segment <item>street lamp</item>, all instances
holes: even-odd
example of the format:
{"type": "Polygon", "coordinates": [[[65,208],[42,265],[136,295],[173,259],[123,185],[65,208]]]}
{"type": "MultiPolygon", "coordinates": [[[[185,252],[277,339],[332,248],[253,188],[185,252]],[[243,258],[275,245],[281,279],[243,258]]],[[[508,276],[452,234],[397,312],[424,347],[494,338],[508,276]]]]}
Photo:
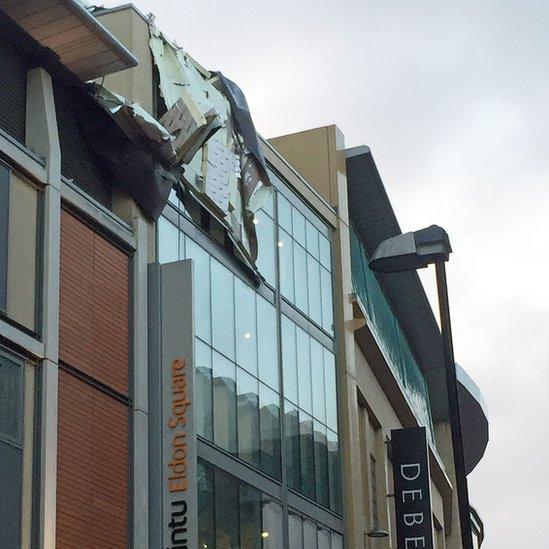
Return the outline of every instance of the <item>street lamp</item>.
{"type": "Polygon", "coordinates": [[[463,549],[473,549],[467,482],[459,406],[458,389],[453,348],[445,262],[449,260],[451,249],[448,235],[444,229],[435,225],[427,228],[393,237],[381,242],[370,260],[370,266],[373,271],[392,273],[414,270],[426,267],[431,264],[435,264],[445,368],[454,462],[463,549]]]}

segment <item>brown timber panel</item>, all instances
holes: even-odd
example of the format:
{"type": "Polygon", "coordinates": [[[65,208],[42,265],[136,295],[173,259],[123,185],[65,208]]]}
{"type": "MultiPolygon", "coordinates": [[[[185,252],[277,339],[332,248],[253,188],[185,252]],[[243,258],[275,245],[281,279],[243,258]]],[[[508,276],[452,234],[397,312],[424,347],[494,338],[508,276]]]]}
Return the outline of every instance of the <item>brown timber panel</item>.
{"type": "Polygon", "coordinates": [[[60,370],[59,377],[58,460],[57,513],[57,549],[77,549],[124,548],[128,546],[128,409],[126,405],[66,371],[60,370]]]}
{"type": "Polygon", "coordinates": [[[128,322],[129,300],[129,263],[128,256],[69,213],[63,210],[61,221],[60,326],[60,359],[66,363],[123,394],[128,394],[129,332],[128,322]]]}

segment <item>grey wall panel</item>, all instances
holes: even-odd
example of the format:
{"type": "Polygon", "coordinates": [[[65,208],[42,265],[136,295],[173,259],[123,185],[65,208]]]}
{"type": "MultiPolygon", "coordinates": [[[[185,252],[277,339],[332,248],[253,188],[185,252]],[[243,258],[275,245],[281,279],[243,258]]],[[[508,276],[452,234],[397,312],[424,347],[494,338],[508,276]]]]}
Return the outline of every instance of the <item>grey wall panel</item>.
{"type": "Polygon", "coordinates": [[[20,547],[21,490],[22,468],[22,450],[6,443],[0,440],[0,515],[0,547],[7,548],[13,548],[20,547]]]}

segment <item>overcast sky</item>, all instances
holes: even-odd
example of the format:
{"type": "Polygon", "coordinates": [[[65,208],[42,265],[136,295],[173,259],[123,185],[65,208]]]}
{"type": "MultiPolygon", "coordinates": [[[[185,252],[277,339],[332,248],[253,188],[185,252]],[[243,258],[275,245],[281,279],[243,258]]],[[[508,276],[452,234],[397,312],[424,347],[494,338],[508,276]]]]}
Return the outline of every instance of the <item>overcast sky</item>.
{"type": "MultiPolygon", "coordinates": [[[[549,261],[548,227],[549,203],[549,3],[545,0],[291,0],[199,0],[135,0],[142,12],[155,12],[158,26],[207,68],[221,70],[245,91],[258,130],[265,138],[334,123],[344,132],[348,146],[369,144],[404,232],[437,223],[448,229],[454,250],[449,269],[456,360],[468,371],[482,389],[490,411],[491,441],[484,459],[469,477],[471,499],[486,523],[486,549],[547,548],[548,474],[549,298],[546,290],[549,261]]],[[[422,277],[431,292],[434,272],[422,277]]],[[[103,2],[112,7],[120,2],[103,2]]]]}

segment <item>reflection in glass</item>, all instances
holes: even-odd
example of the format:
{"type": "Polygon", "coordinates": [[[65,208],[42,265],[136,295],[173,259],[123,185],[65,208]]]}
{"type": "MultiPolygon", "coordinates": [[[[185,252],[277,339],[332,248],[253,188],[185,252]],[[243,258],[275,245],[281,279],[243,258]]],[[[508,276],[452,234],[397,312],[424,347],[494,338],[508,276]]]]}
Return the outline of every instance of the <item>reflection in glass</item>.
{"type": "Polygon", "coordinates": [[[298,377],[297,368],[296,345],[296,331],[295,324],[285,316],[282,316],[281,326],[282,340],[283,383],[284,393],[285,397],[295,403],[298,403],[298,377]]]}
{"type": "Polygon", "coordinates": [[[304,520],[303,527],[303,538],[304,540],[303,549],[318,549],[317,544],[317,526],[312,522],[308,520],[304,520]]]}
{"type": "Polygon", "coordinates": [[[331,510],[342,516],[341,476],[341,469],[339,449],[338,436],[335,432],[328,430],[327,433],[328,455],[329,479],[330,503],[331,510]]]}
{"type": "Polygon", "coordinates": [[[326,422],[326,398],[325,391],[324,368],[324,361],[323,348],[321,344],[313,338],[310,339],[311,351],[311,367],[312,389],[313,413],[314,418],[324,423],[326,422]]]}
{"type": "Polygon", "coordinates": [[[292,209],[291,205],[286,198],[285,198],[280,194],[278,194],[278,218],[280,226],[284,229],[287,233],[292,234],[292,209]]]}
{"type": "Polygon", "coordinates": [[[282,295],[293,303],[295,294],[294,279],[293,250],[293,241],[289,235],[282,229],[279,230],[279,242],[283,245],[279,247],[280,275],[280,288],[282,295]]]}
{"type": "Polygon", "coordinates": [[[309,315],[318,325],[322,325],[322,309],[321,292],[320,269],[320,264],[311,255],[307,254],[307,270],[309,315]]]}
{"type": "Polygon", "coordinates": [[[329,271],[331,271],[331,252],[330,241],[324,236],[321,233],[319,236],[319,255],[320,263],[329,271]]]}
{"type": "Polygon", "coordinates": [[[22,392],[23,388],[22,367],[18,364],[0,356],[0,434],[6,436],[15,441],[19,442],[22,437],[22,392]]]}
{"type": "Polygon", "coordinates": [[[259,414],[259,393],[258,382],[259,381],[238,367],[237,376],[237,388],[238,392],[237,401],[238,425],[238,435],[239,457],[257,467],[260,467],[260,437],[259,414]]]}
{"type": "Polygon", "coordinates": [[[297,491],[301,491],[301,472],[300,449],[300,433],[299,412],[296,406],[286,400],[285,403],[285,421],[284,425],[285,431],[285,450],[286,458],[285,460],[288,486],[297,491]]]}
{"type": "Polygon", "coordinates": [[[213,347],[231,359],[235,359],[234,315],[234,299],[233,276],[231,272],[217,261],[212,259],[211,265],[212,311],[212,335],[213,347]]]}
{"type": "Polygon", "coordinates": [[[310,350],[309,343],[310,337],[301,328],[296,326],[297,357],[298,373],[299,399],[299,406],[308,413],[312,413],[311,364],[310,350]]]}
{"type": "Polygon", "coordinates": [[[313,424],[312,417],[300,412],[300,447],[301,469],[301,493],[313,500],[315,499],[315,478],[313,424]]]}
{"type": "Polygon", "coordinates": [[[343,549],[343,537],[338,534],[332,533],[331,545],[331,549],[343,549]]]}
{"type": "Polygon", "coordinates": [[[289,549],[303,549],[303,522],[301,517],[290,512],[289,517],[289,549]]]}
{"type": "Polygon", "coordinates": [[[271,286],[275,286],[275,271],[276,273],[275,264],[275,238],[274,221],[269,217],[260,211],[256,214],[254,219],[258,244],[258,255],[256,263],[260,273],[271,286]]]}
{"type": "Polygon", "coordinates": [[[239,533],[239,483],[237,479],[216,468],[215,471],[215,525],[216,549],[236,549],[240,546],[239,533]]]}
{"type": "Polygon", "coordinates": [[[324,330],[333,335],[333,315],[332,280],[331,275],[327,270],[322,267],[321,270],[321,284],[322,306],[322,326],[324,330]]]}
{"type": "Polygon", "coordinates": [[[328,453],[327,446],[326,427],[317,421],[314,422],[315,474],[316,496],[316,501],[325,507],[329,507],[329,487],[328,464],[328,453]]]}
{"type": "Polygon", "coordinates": [[[323,529],[319,529],[318,532],[318,549],[331,549],[331,545],[330,532],[327,530],[323,529]]]}
{"type": "Polygon", "coordinates": [[[294,241],[294,264],[295,286],[295,305],[302,311],[306,313],[308,312],[308,300],[307,277],[307,268],[306,251],[298,244],[294,241]]]}
{"type": "Polygon", "coordinates": [[[279,387],[278,353],[276,311],[272,305],[258,295],[257,300],[258,343],[259,379],[278,391],[279,387]]]}
{"type": "Polygon", "coordinates": [[[170,222],[165,217],[160,217],[158,221],[158,259],[161,264],[177,261],[179,260],[179,232],[177,227],[170,222]]]}
{"type": "Polygon", "coordinates": [[[305,219],[303,215],[297,209],[293,208],[293,213],[292,211],[293,219],[293,238],[296,240],[304,247],[306,246],[306,240],[305,219]]]}
{"type": "Polygon", "coordinates": [[[282,507],[272,499],[264,495],[263,498],[263,533],[262,531],[263,545],[264,549],[278,549],[282,548],[284,544],[283,539],[283,522],[282,507]]]}
{"type": "Polygon", "coordinates": [[[279,395],[271,389],[261,383],[260,382],[259,391],[260,421],[261,443],[261,467],[264,472],[276,478],[280,478],[281,474],[280,406],[279,395]]]}
{"type": "Polygon", "coordinates": [[[236,368],[234,364],[218,353],[213,351],[213,383],[214,405],[214,441],[216,445],[235,455],[237,454],[237,424],[236,401],[236,368]]]}
{"type": "Polygon", "coordinates": [[[237,363],[249,372],[256,376],[258,375],[257,356],[256,303],[256,294],[249,286],[237,278],[235,284],[236,333],[236,357],[237,363]]]}
{"type": "Polygon", "coordinates": [[[200,548],[214,546],[214,534],[215,528],[214,507],[215,503],[214,490],[214,474],[213,467],[199,459],[197,470],[198,506],[198,539],[200,548]]]}
{"type": "Polygon", "coordinates": [[[336,372],[335,355],[325,348],[323,349],[324,357],[325,383],[326,387],[326,423],[329,428],[337,432],[338,431],[337,408],[336,372]]]}
{"type": "Polygon", "coordinates": [[[242,549],[262,549],[262,517],[261,506],[262,496],[261,492],[245,483],[240,483],[239,497],[240,501],[240,544],[238,547],[242,549]]]}
{"type": "Polygon", "coordinates": [[[195,339],[195,369],[196,373],[195,388],[195,396],[194,400],[195,404],[196,424],[197,433],[208,440],[213,441],[212,402],[212,366],[211,351],[210,347],[198,339],[195,339]]]}
{"type": "Polygon", "coordinates": [[[188,237],[186,240],[186,259],[193,259],[194,271],[194,279],[195,331],[197,336],[207,343],[211,343],[211,321],[210,292],[210,257],[208,253],[188,237]]]}
{"type": "Polygon", "coordinates": [[[317,228],[310,222],[306,220],[306,247],[308,252],[315,258],[319,258],[319,232],[317,228]]]}

